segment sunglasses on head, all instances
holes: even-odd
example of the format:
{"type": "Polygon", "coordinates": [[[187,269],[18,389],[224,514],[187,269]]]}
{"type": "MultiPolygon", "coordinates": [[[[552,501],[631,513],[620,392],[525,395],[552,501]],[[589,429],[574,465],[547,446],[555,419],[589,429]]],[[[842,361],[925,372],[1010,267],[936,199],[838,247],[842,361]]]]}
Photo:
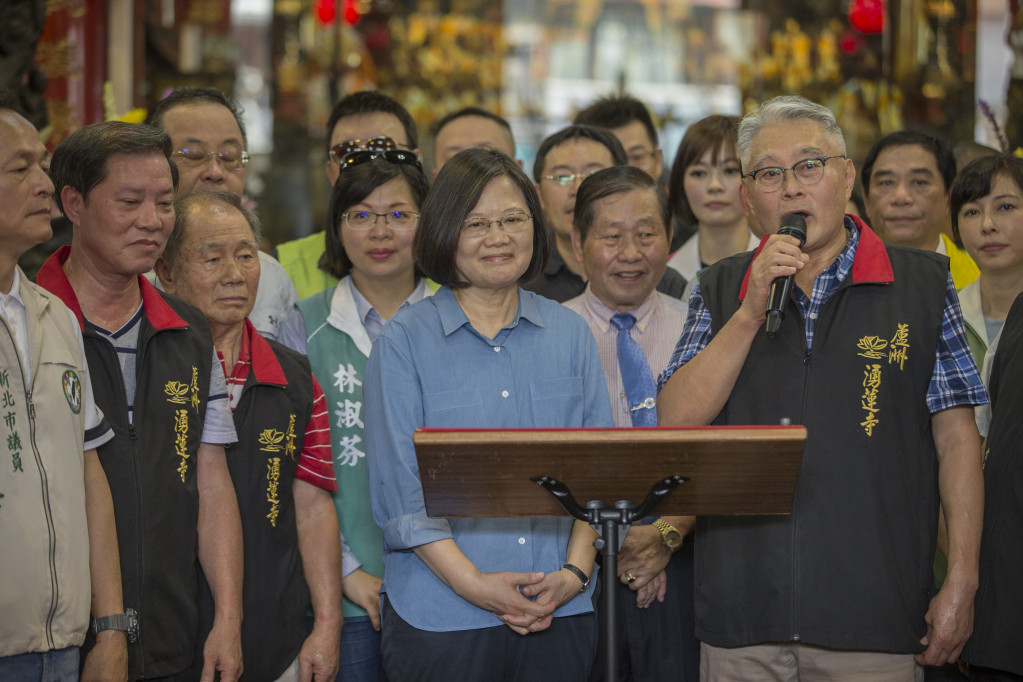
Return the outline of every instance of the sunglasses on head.
{"type": "Polygon", "coordinates": [[[355,139],[344,141],[332,147],[329,153],[330,159],[336,163],[340,164],[343,159],[349,154],[356,151],[368,151],[379,152],[391,150],[399,150],[406,147],[401,145],[385,135],[372,138],[366,139],[355,139]]]}
{"type": "Polygon", "coordinates": [[[422,171],[422,167],[418,157],[414,152],[406,150],[393,149],[384,151],[353,151],[344,156],[340,164],[340,171],[342,172],[349,168],[369,162],[375,159],[380,158],[392,164],[398,164],[411,165],[422,171]]]}

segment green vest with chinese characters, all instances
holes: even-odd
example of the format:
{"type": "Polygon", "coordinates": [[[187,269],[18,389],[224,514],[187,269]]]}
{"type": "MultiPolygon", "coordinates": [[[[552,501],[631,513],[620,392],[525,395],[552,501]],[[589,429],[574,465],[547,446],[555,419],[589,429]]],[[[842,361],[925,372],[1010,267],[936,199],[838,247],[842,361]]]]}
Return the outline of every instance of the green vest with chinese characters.
{"type": "MultiPolygon", "coordinates": [[[[307,356],[325,395],[330,422],[333,464],[338,490],[333,495],[341,532],[355,557],[362,563],[362,570],[379,577],[383,576],[382,533],[372,516],[367,469],[365,460],[364,421],[362,413],[362,384],[367,357],[353,339],[356,329],[342,330],[327,321],[336,288],[331,288],[302,301],[297,305],[304,318],[308,337],[307,356]]],[[[344,617],[367,616],[363,609],[346,598],[342,601],[344,617]]]]}

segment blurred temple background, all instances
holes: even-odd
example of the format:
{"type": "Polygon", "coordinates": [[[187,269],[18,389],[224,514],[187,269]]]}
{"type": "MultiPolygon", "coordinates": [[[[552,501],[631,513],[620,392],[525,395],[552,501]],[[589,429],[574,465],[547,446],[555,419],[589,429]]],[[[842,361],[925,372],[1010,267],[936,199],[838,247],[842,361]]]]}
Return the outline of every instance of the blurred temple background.
{"type": "Polygon", "coordinates": [[[424,160],[432,160],[430,125],[448,112],[473,104],[505,116],[514,128],[518,156],[529,170],[540,139],[571,121],[575,112],[602,94],[625,91],[647,102],[659,125],[667,169],[687,125],[711,113],[740,114],[773,95],[796,92],[833,108],[845,132],[851,157],[858,162],[878,136],[907,127],[942,135],[954,144],[970,141],[1013,149],[1023,144],[1023,16],[1018,0],[632,0],[82,0],[7,0],[0,25],[0,86],[16,89],[51,148],[77,127],[110,118],[141,120],[146,109],[177,85],[215,85],[236,98],[244,108],[250,154],[246,192],[260,208],[270,245],[315,231],[322,224],[330,191],[324,173],[324,128],[332,103],[350,91],[378,88],[403,103],[418,121],[424,160]],[[1003,141],[980,109],[982,101],[1001,128],[1003,141]]]}

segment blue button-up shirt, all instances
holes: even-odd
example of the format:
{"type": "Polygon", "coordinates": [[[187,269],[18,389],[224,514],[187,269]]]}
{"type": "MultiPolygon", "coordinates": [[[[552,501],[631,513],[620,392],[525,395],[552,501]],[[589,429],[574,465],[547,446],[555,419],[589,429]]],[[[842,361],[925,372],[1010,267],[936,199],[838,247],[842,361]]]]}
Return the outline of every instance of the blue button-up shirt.
{"type": "MultiPolygon", "coordinates": [[[[552,301],[519,289],[519,309],[513,321],[491,340],[474,329],[449,288],[443,287],[433,296],[397,313],[383,330],[370,355],[364,382],[364,410],[367,456],[374,517],[383,529],[385,567],[383,589],[396,612],[413,627],[434,632],[505,626],[496,616],[467,602],[440,580],[412,551],[416,546],[451,538],[480,571],[553,572],[565,563],[572,518],[470,519],[430,519],[426,514],[412,438],[416,427],[503,428],[612,427],[613,420],[602,366],[590,328],[577,314],[552,301]]],[[[590,590],[555,611],[557,618],[592,611],[590,590]]],[[[593,566],[579,567],[591,574],[593,566]]]]}

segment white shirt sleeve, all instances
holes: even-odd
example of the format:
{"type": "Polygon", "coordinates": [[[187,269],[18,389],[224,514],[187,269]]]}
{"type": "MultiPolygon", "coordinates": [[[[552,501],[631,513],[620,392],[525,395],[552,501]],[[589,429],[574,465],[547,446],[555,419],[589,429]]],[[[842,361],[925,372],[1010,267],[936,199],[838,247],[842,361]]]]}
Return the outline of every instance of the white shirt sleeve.
{"type": "MultiPolygon", "coordinates": [[[[95,402],[91,380],[91,375],[90,371],[84,371],[82,390],[82,406],[85,422],[85,441],[82,450],[89,450],[94,449],[111,440],[114,435],[112,428],[107,423],[101,410],[95,402]]],[[[78,320],[74,313],[68,310],[75,336],[82,367],[88,367],[84,349],[84,344],[78,320]]]]}
{"type": "Polygon", "coordinates": [[[205,443],[226,445],[238,441],[229,402],[227,386],[221,363],[214,348],[211,372],[210,388],[203,432],[200,440],[205,443]]]}

